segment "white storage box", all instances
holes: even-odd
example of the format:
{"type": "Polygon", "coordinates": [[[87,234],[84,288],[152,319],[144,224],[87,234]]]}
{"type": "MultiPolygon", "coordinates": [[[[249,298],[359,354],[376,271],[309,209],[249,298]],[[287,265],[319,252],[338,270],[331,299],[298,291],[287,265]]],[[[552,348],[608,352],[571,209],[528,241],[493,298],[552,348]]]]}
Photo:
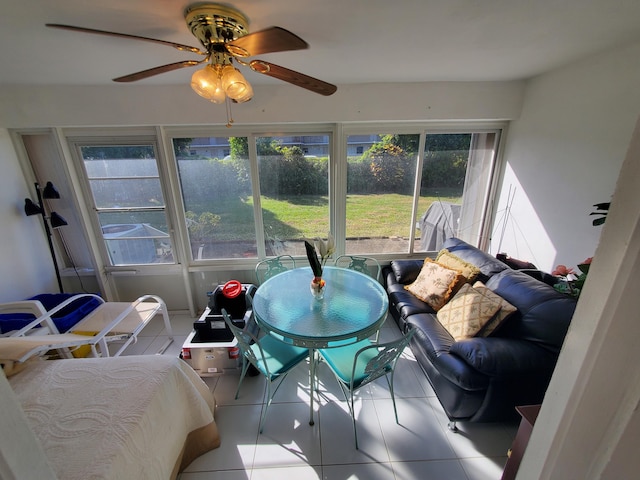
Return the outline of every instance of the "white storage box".
{"type": "Polygon", "coordinates": [[[215,376],[231,370],[236,371],[240,369],[242,364],[241,361],[240,351],[235,338],[229,342],[197,342],[196,331],[192,331],[183,345],[181,356],[201,377],[215,376]]]}

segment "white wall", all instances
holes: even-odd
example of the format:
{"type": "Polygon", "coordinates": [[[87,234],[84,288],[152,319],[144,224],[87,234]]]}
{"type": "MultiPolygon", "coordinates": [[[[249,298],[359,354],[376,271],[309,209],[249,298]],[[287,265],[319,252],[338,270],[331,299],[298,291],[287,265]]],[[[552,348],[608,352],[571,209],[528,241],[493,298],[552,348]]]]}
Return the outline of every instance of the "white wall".
{"type": "Polygon", "coordinates": [[[618,174],[640,109],[640,42],[627,47],[593,57],[531,80],[527,86],[521,116],[510,126],[505,154],[508,163],[491,245],[491,253],[505,252],[513,257],[533,262],[540,268],[550,271],[559,263],[574,267],[588,257],[593,256],[602,228],[592,226],[592,204],[610,201],[618,174]],[[510,216],[505,217],[510,189],[513,197],[510,216]]]}
{"type": "Polygon", "coordinates": [[[18,160],[9,134],[6,129],[0,129],[0,155],[2,171],[0,178],[0,223],[2,227],[0,238],[0,302],[13,301],[42,293],[57,292],[57,287],[54,270],[40,215],[28,217],[24,214],[24,198],[29,197],[36,201],[36,194],[33,185],[25,179],[18,160]]]}
{"type": "Polygon", "coordinates": [[[640,267],[640,193],[637,188],[640,174],[640,119],[617,183],[611,212],[604,227],[601,240],[555,371],[548,389],[521,466],[517,479],[591,479],[612,480],[638,478],[640,458],[637,454],[637,443],[640,433],[640,371],[638,367],[638,339],[640,335],[640,324],[638,320],[640,280],[637,272],[640,267]]]}
{"type": "MultiPolygon", "coordinates": [[[[279,86],[256,86],[254,98],[248,103],[232,105],[233,116],[237,124],[272,123],[305,123],[379,121],[442,120],[500,120],[516,118],[520,112],[524,82],[434,82],[424,83],[341,85],[333,96],[326,97],[286,84],[279,86]]],[[[41,86],[35,87],[5,86],[0,91],[0,127],[13,128],[46,127],[56,126],[167,125],[226,124],[225,108],[207,101],[195,94],[188,85],[167,86],[118,85],[86,87],[41,86]]]]}

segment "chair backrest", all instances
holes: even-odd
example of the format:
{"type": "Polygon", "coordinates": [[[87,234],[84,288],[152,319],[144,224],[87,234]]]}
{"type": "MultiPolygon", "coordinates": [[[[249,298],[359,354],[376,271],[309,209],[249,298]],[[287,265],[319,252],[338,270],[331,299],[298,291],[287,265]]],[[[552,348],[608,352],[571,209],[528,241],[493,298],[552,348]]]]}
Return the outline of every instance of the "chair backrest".
{"type": "Polygon", "coordinates": [[[238,346],[242,355],[252,364],[257,367],[261,365],[266,369],[268,368],[264,358],[264,354],[256,336],[247,328],[241,329],[234,325],[229,315],[226,310],[222,307],[221,312],[225,322],[238,342],[238,346]],[[261,356],[259,359],[252,347],[250,346],[254,343],[258,344],[258,348],[261,356]]]}
{"type": "Polygon", "coordinates": [[[381,269],[379,262],[375,259],[370,257],[346,255],[342,255],[337,257],[334,263],[336,267],[341,267],[346,268],[366,274],[373,277],[379,281],[381,269]],[[373,269],[374,274],[371,273],[373,269]]]}
{"type": "Polygon", "coordinates": [[[352,382],[351,389],[355,388],[359,388],[385,375],[393,370],[398,359],[410,341],[415,331],[414,327],[409,329],[404,336],[396,340],[382,344],[375,344],[363,348],[356,353],[354,360],[352,375],[352,382]],[[378,348],[378,354],[369,360],[365,366],[364,373],[366,376],[359,381],[358,385],[354,386],[353,382],[356,375],[356,370],[358,362],[358,357],[365,351],[378,348]]]}
{"type": "Polygon", "coordinates": [[[277,274],[281,273],[290,269],[295,268],[295,259],[290,255],[281,255],[276,257],[259,261],[255,268],[255,271],[258,284],[262,284],[266,280],[277,274]]]}

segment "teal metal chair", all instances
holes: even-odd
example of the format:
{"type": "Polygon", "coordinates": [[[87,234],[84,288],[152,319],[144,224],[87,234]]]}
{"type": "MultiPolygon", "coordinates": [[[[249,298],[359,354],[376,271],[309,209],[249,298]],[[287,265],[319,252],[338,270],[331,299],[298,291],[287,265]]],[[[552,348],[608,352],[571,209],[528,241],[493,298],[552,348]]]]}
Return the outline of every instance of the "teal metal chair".
{"type": "Polygon", "coordinates": [[[337,267],[347,268],[356,271],[366,274],[373,277],[378,281],[380,281],[381,266],[377,260],[370,257],[346,255],[342,255],[337,257],[334,263],[337,267]],[[376,274],[372,275],[372,270],[376,274]]]}
{"type": "Polygon", "coordinates": [[[406,334],[394,341],[382,344],[374,344],[368,339],[348,346],[320,349],[319,353],[334,374],[342,390],[346,400],[352,417],[356,449],[358,449],[358,443],[354,404],[354,392],[377,379],[383,376],[386,378],[392,398],[396,422],[399,423],[393,387],[393,378],[396,362],[413,336],[414,329],[410,328],[406,334]]]}
{"type": "Polygon", "coordinates": [[[275,275],[296,267],[295,261],[293,257],[289,255],[281,255],[276,257],[263,260],[258,263],[255,268],[256,279],[259,285],[268,279],[275,275]]]}
{"type": "Polygon", "coordinates": [[[260,339],[246,329],[241,329],[234,325],[226,310],[222,308],[221,312],[226,323],[237,340],[243,361],[241,375],[235,395],[237,400],[240,388],[250,366],[253,365],[267,380],[267,402],[262,412],[259,430],[262,433],[266,416],[266,412],[272,401],[273,397],[284,380],[289,371],[307,358],[309,351],[308,349],[287,344],[269,335],[264,335],[260,339]],[[279,379],[276,387],[272,392],[272,383],[279,379]]]}

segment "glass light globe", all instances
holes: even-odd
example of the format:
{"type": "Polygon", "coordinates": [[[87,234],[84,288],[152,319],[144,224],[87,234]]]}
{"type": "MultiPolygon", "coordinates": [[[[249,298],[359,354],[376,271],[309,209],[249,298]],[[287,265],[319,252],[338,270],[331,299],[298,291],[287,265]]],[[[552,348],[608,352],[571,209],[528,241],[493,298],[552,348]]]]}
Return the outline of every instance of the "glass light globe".
{"type": "Polygon", "coordinates": [[[230,65],[226,65],[222,71],[222,85],[226,94],[232,99],[236,100],[245,96],[248,88],[248,83],[242,75],[239,70],[230,65]]]}
{"type": "Polygon", "coordinates": [[[207,99],[211,100],[215,92],[215,86],[219,79],[216,70],[210,65],[208,65],[203,68],[193,73],[191,80],[191,87],[197,94],[207,99]]]}

